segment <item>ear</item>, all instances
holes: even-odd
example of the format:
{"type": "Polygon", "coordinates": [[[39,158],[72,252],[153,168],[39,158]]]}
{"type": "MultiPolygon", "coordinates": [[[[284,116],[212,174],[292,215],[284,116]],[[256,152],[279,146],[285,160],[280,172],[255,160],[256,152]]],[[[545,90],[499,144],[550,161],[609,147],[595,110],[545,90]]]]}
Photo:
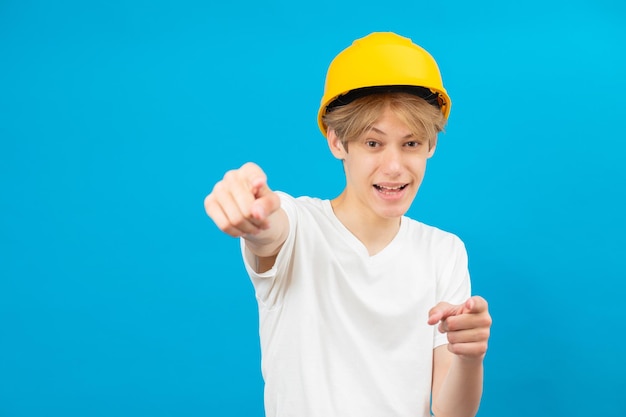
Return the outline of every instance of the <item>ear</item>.
{"type": "Polygon", "coordinates": [[[344,160],[347,153],[345,149],[343,144],[333,129],[328,129],[327,134],[327,139],[329,148],[334,157],[340,160],[344,160]]]}
{"type": "Polygon", "coordinates": [[[431,158],[434,154],[436,149],[437,143],[437,139],[435,136],[435,138],[433,141],[429,150],[427,158],[431,158]]]}

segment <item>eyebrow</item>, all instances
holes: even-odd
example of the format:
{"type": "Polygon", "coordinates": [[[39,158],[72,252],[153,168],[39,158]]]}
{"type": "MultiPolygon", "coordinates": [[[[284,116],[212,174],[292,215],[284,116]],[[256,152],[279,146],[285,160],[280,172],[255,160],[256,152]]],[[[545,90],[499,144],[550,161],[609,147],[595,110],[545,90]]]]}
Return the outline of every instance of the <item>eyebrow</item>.
{"type": "MultiPolygon", "coordinates": [[[[386,136],[386,133],[381,130],[377,128],[372,126],[371,129],[373,131],[379,134],[386,136]]],[[[408,139],[414,137],[414,134],[412,133],[410,133],[403,138],[404,139],[408,139]]]]}

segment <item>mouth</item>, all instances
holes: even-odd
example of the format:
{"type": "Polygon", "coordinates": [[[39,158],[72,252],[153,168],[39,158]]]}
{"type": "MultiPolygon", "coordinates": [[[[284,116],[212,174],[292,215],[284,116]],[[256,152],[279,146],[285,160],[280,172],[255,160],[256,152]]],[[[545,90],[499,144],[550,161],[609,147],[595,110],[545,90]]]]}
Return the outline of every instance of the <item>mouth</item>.
{"type": "Polygon", "coordinates": [[[399,193],[403,190],[408,186],[408,184],[404,184],[393,186],[389,186],[377,184],[373,184],[374,188],[379,192],[388,195],[393,195],[399,193]]]}

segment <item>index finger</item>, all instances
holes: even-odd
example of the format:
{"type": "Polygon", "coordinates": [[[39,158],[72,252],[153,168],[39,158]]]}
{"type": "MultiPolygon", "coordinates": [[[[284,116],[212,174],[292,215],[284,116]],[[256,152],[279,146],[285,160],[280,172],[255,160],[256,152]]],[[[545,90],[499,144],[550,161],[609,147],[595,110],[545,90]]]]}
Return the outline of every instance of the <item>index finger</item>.
{"type": "Polygon", "coordinates": [[[429,316],[428,323],[432,325],[440,321],[452,316],[460,314],[463,308],[463,305],[453,305],[449,303],[445,302],[440,302],[434,307],[429,311],[429,316]]]}

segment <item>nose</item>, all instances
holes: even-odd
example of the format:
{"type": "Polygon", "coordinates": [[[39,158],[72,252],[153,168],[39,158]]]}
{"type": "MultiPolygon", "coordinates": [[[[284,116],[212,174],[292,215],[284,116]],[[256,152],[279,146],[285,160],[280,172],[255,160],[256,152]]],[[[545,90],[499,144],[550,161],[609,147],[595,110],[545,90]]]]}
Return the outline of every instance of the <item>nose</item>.
{"type": "Polygon", "coordinates": [[[394,146],[390,146],[383,152],[382,159],[382,164],[383,172],[387,175],[393,176],[397,175],[401,172],[402,162],[402,154],[401,150],[394,146]]]}

